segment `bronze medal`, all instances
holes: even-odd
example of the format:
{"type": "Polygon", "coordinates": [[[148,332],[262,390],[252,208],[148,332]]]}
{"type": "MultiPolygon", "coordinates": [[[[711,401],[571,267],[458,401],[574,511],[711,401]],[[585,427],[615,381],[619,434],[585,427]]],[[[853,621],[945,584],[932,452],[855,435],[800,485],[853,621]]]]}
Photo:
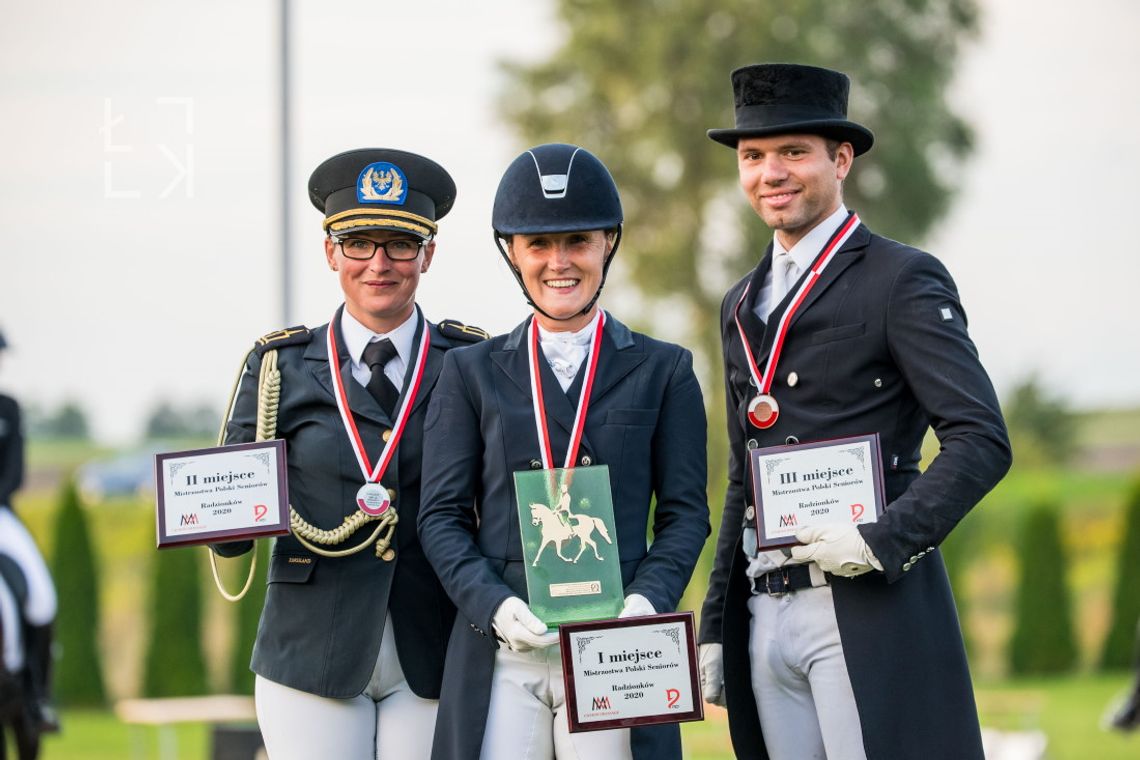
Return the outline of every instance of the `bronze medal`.
{"type": "Polygon", "coordinates": [[[779,406],[773,396],[766,394],[759,394],[749,402],[747,414],[750,421],[756,428],[765,429],[772,427],[778,419],[779,413],[779,406]]]}

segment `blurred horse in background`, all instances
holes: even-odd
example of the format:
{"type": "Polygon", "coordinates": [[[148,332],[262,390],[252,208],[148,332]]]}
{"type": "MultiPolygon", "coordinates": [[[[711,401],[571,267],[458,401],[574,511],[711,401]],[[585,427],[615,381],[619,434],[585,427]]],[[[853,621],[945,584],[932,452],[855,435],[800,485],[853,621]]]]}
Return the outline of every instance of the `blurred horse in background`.
{"type": "Polygon", "coordinates": [[[0,670],[0,760],[7,760],[7,734],[11,733],[18,760],[34,760],[39,756],[41,725],[30,689],[29,665],[21,612],[27,595],[27,585],[20,567],[6,555],[0,554],[0,640],[3,646],[3,666],[0,670]]]}

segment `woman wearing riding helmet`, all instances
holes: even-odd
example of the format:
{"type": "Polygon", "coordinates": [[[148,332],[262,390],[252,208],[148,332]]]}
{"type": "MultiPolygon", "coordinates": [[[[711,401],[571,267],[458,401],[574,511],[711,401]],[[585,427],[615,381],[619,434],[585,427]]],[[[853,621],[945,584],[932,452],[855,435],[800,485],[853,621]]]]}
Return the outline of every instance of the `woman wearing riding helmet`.
{"type": "Polygon", "coordinates": [[[680,758],[680,734],[677,724],[569,733],[557,637],[529,609],[513,474],[517,472],[564,466],[608,465],[625,602],[621,616],[669,612],[676,607],[709,531],[706,495],[706,425],[701,393],[688,350],[632,331],[596,304],[621,236],[622,212],[618,191],[606,167],[588,151],[571,145],[547,144],[526,151],[507,168],[496,194],[492,222],[498,248],[522,287],[533,313],[510,333],[448,354],[426,416],[420,533],[424,549],[459,611],[450,641],[433,752],[435,760],[516,757],[539,758],[680,758]]]}

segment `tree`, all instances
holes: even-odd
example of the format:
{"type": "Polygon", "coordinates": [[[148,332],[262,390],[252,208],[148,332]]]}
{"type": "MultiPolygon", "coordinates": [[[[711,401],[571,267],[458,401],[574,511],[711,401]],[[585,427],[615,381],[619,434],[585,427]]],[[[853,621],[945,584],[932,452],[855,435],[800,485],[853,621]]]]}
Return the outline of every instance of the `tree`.
{"type": "Polygon", "coordinates": [[[1071,604],[1066,583],[1067,560],[1060,538],[1056,504],[1043,504],[1031,509],[1024,521],[1020,538],[1020,578],[1016,602],[1016,622],[1009,655],[1011,671],[1016,674],[1048,674],[1068,671],[1074,666],[1077,654],[1073,631],[1071,604]]]}
{"type": "Polygon", "coordinates": [[[1112,620],[1100,659],[1100,667],[1104,669],[1126,668],[1132,665],[1136,646],[1137,625],[1140,620],[1140,479],[1133,484],[1126,507],[1124,532],[1118,556],[1112,620]]]}
{"type": "MultiPolygon", "coordinates": [[[[694,348],[711,412],[710,430],[723,430],[723,387],[716,369],[720,360],[719,303],[728,286],[756,264],[771,236],[739,194],[734,153],[706,138],[705,130],[734,124],[729,73],[741,65],[762,61],[798,61],[840,69],[852,76],[851,117],[875,131],[878,147],[858,159],[845,188],[845,200],[881,233],[914,242],[947,210],[959,167],[973,145],[969,129],[944,100],[961,41],[977,29],[976,0],[887,0],[875,3],[838,4],[827,0],[798,0],[777,4],[724,0],[713,5],[677,0],[558,0],[556,5],[565,34],[561,46],[542,62],[504,65],[507,76],[500,107],[526,144],[560,141],[584,145],[606,162],[621,189],[627,234],[614,265],[614,278],[637,307],[624,309],[622,318],[694,348]]],[[[712,435],[709,448],[710,483],[722,483],[726,459],[724,435],[712,435]]]]}
{"type": "Polygon", "coordinates": [[[166,400],[160,400],[151,410],[147,417],[145,428],[146,439],[197,438],[210,438],[217,434],[218,413],[209,404],[199,404],[179,407],[166,400]]]}
{"type": "Polygon", "coordinates": [[[1042,388],[1039,378],[1032,374],[1015,388],[1005,410],[1006,421],[1020,461],[1040,464],[1068,462],[1075,448],[1076,417],[1061,398],[1051,396],[1042,388]]]}
{"type": "Polygon", "coordinates": [[[89,439],[89,426],[85,411],[76,401],[64,401],[55,411],[44,411],[37,405],[32,405],[27,416],[27,430],[30,438],[56,438],[85,440],[89,439]]]}
{"type": "Polygon", "coordinates": [[[177,548],[158,551],[150,598],[151,618],[144,668],[143,694],[148,697],[187,696],[207,693],[207,683],[202,644],[201,584],[199,575],[201,550],[177,548]]]}
{"type": "Polygon", "coordinates": [[[248,594],[236,604],[237,630],[232,652],[230,670],[231,690],[235,693],[252,695],[254,686],[254,675],[250,669],[250,659],[266,594],[266,583],[272,542],[268,540],[255,541],[254,551],[257,556],[257,567],[248,594]]]}
{"type": "Polygon", "coordinates": [[[100,620],[98,591],[100,573],[86,518],[74,483],[68,479],[61,489],[55,523],[54,551],[52,571],[57,590],[59,607],[56,624],[56,638],[61,652],[54,675],[55,689],[61,703],[67,706],[101,706],[106,702],[101,661],[97,640],[100,620]]]}

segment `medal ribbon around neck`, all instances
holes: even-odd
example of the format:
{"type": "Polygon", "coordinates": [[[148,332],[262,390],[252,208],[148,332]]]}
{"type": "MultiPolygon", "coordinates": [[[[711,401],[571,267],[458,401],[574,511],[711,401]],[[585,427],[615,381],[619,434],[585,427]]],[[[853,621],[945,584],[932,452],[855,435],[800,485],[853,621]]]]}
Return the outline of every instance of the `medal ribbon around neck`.
{"type": "MultiPolygon", "coordinates": [[[[584,428],[588,405],[595,376],[606,317],[605,312],[600,309],[595,319],[596,325],[594,335],[586,358],[587,370],[580,395],[564,467],[571,468],[576,458],[584,428]]],[[[529,358],[530,380],[535,421],[544,469],[553,469],[553,459],[539,369],[539,345],[537,320],[532,317],[529,332],[529,358]]]]}
{"type": "Polygon", "coordinates": [[[369,467],[368,456],[359,433],[352,410],[349,406],[343,380],[339,368],[340,362],[334,332],[338,319],[335,313],[327,332],[328,362],[338,409],[347,434],[366,482],[358,494],[357,504],[365,513],[376,516],[384,513],[391,506],[387,496],[379,492],[383,490],[378,484],[395,454],[397,445],[401,438],[414,403],[423,377],[430,343],[429,328],[417,306],[422,332],[416,353],[415,366],[409,389],[399,407],[391,435],[386,443],[374,468],[369,467]],[[366,492],[369,498],[363,498],[366,492]]]}
{"type": "Polygon", "coordinates": [[[809,274],[801,284],[788,307],[782,315],[777,325],[776,336],[763,373],[759,370],[739,316],[740,309],[746,298],[752,283],[747,284],[734,312],[734,317],[742,342],[753,383],[758,388],[758,395],[749,405],[749,418],[758,428],[768,428],[774,424],[778,415],[778,406],[769,394],[775,377],[775,372],[792,318],[820,278],[824,270],[838,251],[854,232],[860,223],[858,215],[851,211],[848,216],[820,251],[812,265],[809,274]],[[764,407],[757,413],[756,406],[764,407]]]}

